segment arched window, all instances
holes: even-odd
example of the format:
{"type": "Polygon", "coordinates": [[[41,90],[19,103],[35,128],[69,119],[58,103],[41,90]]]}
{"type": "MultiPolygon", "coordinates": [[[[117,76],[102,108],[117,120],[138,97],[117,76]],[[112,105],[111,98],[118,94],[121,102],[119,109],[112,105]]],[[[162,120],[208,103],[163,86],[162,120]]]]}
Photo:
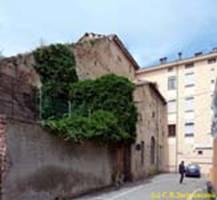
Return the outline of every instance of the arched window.
{"type": "Polygon", "coordinates": [[[143,167],[144,163],[144,141],[142,141],[141,144],[141,164],[143,167]]]}
{"type": "Polygon", "coordinates": [[[155,164],[155,141],[154,137],[151,137],[151,147],[150,152],[151,150],[150,154],[151,152],[151,164],[155,164]]]}

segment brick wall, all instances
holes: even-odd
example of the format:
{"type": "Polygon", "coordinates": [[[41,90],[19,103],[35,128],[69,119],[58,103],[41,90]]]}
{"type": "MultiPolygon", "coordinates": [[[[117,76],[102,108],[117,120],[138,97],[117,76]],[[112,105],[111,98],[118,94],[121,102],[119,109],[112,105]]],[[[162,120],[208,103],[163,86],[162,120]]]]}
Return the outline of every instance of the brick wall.
{"type": "Polygon", "coordinates": [[[22,120],[35,120],[38,115],[38,109],[39,105],[36,104],[36,97],[37,91],[40,86],[40,79],[33,67],[34,61],[32,54],[25,54],[14,57],[5,58],[0,61],[0,114],[4,114],[8,117],[14,118],[22,120]]]}
{"type": "MultiPolygon", "coordinates": [[[[1,175],[0,180],[0,194],[2,194],[2,183],[5,175],[6,159],[6,134],[5,136],[6,132],[6,123],[5,116],[1,115],[0,116],[0,177],[1,175]]],[[[1,195],[0,198],[1,200],[1,195]]]]}

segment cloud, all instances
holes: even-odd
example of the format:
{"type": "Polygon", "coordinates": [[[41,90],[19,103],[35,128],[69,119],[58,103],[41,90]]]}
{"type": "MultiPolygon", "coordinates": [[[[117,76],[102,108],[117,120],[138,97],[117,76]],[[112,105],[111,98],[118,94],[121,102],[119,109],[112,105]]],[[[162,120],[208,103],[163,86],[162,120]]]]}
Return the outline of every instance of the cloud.
{"type": "Polygon", "coordinates": [[[38,45],[42,37],[47,43],[56,42],[71,42],[76,40],[85,32],[95,32],[107,34],[112,33],[118,34],[133,55],[143,67],[156,63],[160,57],[168,56],[173,60],[176,56],[177,52],[183,51],[184,55],[189,56],[195,51],[206,50],[212,46],[217,46],[217,26],[217,16],[216,14],[217,0],[199,0],[195,1],[181,0],[154,0],[150,1],[146,0],[136,0],[132,1],[120,0],[81,0],[77,1],[63,0],[59,1],[47,0],[30,1],[26,0],[15,1],[11,0],[7,0],[2,3],[0,15],[0,47],[3,46],[6,56],[31,49],[38,45]]]}

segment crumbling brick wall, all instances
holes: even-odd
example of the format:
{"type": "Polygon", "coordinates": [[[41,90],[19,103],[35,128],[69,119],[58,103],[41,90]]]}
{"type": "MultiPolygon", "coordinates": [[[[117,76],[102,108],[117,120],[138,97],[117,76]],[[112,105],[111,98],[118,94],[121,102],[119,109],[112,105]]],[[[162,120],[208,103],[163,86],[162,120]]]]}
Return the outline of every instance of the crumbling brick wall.
{"type": "Polygon", "coordinates": [[[23,120],[34,120],[38,117],[38,112],[39,104],[37,105],[36,101],[37,99],[38,89],[40,86],[40,81],[38,76],[32,66],[34,62],[31,53],[26,55],[20,55],[16,57],[5,58],[0,61],[0,114],[4,114],[8,117],[23,120]]]}
{"type": "Polygon", "coordinates": [[[5,116],[1,115],[0,116],[0,199],[2,200],[1,196],[2,192],[2,183],[5,175],[6,159],[6,140],[5,136],[6,130],[6,125],[5,116]]]}

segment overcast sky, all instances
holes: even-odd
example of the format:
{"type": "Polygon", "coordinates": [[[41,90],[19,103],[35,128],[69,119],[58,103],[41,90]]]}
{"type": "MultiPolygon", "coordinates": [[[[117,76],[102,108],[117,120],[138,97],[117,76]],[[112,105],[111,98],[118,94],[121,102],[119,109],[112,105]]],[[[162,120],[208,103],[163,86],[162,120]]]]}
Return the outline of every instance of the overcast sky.
{"type": "Polygon", "coordinates": [[[213,47],[217,47],[217,0],[33,0],[0,0],[0,47],[4,55],[8,56],[28,51],[38,46],[41,40],[47,44],[61,42],[74,42],[86,32],[93,32],[105,34],[116,33],[120,38],[141,66],[145,67],[156,63],[160,57],[168,56],[170,60],[176,59],[178,51],[182,51],[185,57],[190,56],[196,52],[201,51],[209,52],[213,47]]]}

